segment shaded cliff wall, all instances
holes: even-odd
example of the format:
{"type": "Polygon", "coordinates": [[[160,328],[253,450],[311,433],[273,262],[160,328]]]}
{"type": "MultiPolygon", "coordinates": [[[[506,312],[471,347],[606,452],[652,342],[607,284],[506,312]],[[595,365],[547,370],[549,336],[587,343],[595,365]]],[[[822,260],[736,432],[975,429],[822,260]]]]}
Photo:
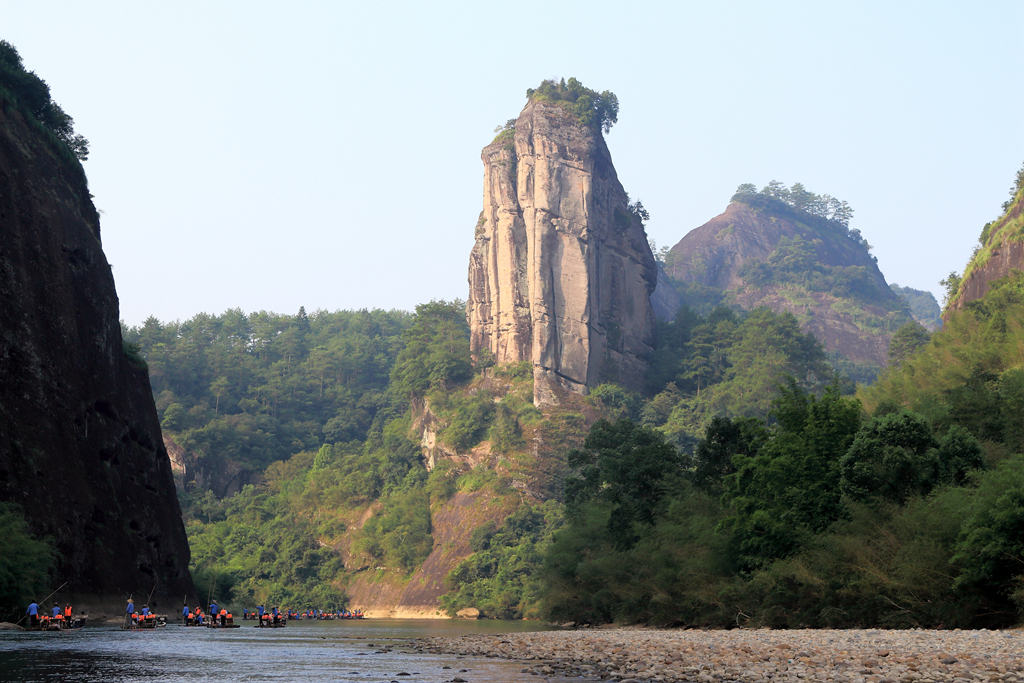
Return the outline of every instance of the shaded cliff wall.
{"type": "Polygon", "coordinates": [[[639,389],[645,372],[654,322],[650,299],[657,281],[657,269],[641,222],[628,211],[626,194],[618,180],[602,134],[579,123],[575,117],[555,105],[531,101],[517,119],[513,138],[501,137],[482,151],[484,167],[484,203],[470,260],[468,313],[473,355],[489,349],[497,362],[531,361],[535,376],[535,403],[556,402],[558,390],[582,393],[605,380],[639,389]]]}
{"type": "Polygon", "coordinates": [[[156,586],[153,603],[170,608],[194,593],[188,570],[189,550],[145,367],[132,363],[123,350],[113,276],[101,247],[98,216],[80,169],[58,155],[52,143],[13,109],[0,113],[0,498],[22,505],[34,533],[51,536],[59,555],[55,583],[70,582],[59,598],[75,601],[79,608],[111,615],[123,613],[125,595],[146,596],[156,586]]]}

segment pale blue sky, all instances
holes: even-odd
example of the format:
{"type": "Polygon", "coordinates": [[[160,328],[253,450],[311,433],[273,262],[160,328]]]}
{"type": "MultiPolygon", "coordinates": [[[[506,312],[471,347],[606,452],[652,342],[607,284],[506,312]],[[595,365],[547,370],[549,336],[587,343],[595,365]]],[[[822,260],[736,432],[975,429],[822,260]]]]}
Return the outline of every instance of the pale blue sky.
{"type": "Polygon", "coordinates": [[[871,242],[887,280],[939,293],[938,280],[964,265],[984,223],[995,217],[1024,158],[1024,93],[1020,86],[1020,38],[1024,33],[1023,2],[525,2],[59,2],[34,0],[5,6],[0,36],[14,44],[93,145],[85,166],[102,220],[104,247],[114,269],[123,319],[136,325],[152,314],[165,321],[235,307],[280,311],[373,307],[410,309],[433,298],[466,298],[466,267],[482,195],[481,148],[492,139],[494,126],[518,115],[528,89],[547,77],[576,77],[591,88],[616,92],[621,104],[619,123],[607,137],[622,185],[652,213],[648,234],[669,245],[722,211],[739,183],[802,182],[811,190],[845,199],[856,209],[852,224],[871,242]]]}

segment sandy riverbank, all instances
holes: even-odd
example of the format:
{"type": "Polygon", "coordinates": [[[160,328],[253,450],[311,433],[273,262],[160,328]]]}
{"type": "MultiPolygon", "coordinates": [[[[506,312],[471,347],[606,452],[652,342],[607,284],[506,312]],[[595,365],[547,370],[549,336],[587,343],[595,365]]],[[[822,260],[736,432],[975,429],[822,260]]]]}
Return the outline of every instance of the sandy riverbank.
{"type": "Polygon", "coordinates": [[[965,683],[969,681],[1024,682],[1024,631],[826,630],[702,630],[604,629],[594,630],[539,632],[418,639],[412,646],[423,651],[520,659],[526,668],[541,677],[576,676],[643,681],[689,681],[699,683],[730,681],[749,683],[814,682],[855,683],[965,683]]]}

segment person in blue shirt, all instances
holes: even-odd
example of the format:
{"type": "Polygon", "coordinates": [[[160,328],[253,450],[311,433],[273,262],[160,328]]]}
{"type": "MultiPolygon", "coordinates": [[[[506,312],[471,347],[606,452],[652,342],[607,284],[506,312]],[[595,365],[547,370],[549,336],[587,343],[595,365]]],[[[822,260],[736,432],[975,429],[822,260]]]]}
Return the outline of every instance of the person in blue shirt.
{"type": "Polygon", "coordinates": [[[55,619],[61,614],[61,610],[57,602],[55,602],[51,612],[51,617],[55,619]]]}
{"type": "Polygon", "coordinates": [[[258,613],[261,619],[265,613],[265,609],[263,605],[259,605],[258,608],[258,613]]]}
{"type": "Polygon", "coordinates": [[[30,626],[33,627],[37,626],[39,621],[38,614],[39,607],[36,602],[32,602],[28,607],[26,614],[30,617],[30,626]]]}
{"type": "Polygon", "coordinates": [[[271,609],[272,618],[272,622],[276,625],[279,621],[279,614],[278,609],[279,608],[275,607],[271,609]]]}
{"type": "Polygon", "coordinates": [[[183,613],[182,611],[183,621],[183,625],[187,623],[187,621],[190,611],[186,602],[183,607],[183,613]]]}
{"type": "Polygon", "coordinates": [[[219,613],[219,607],[214,599],[209,606],[209,612],[212,617],[216,617],[219,613]]]}
{"type": "Polygon", "coordinates": [[[135,611],[134,604],[131,598],[129,598],[127,603],[126,612],[126,619],[133,620],[134,622],[135,616],[135,611]]]}
{"type": "Polygon", "coordinates": [[[243,610],[243,620],[248,620],[248,609],[246,606],[243,610]]]}
{"type": "Polygon", "coordinates": [[[148,605],[144,605],[142,611],[142,616],[144,617],[149,616],[150,612],[150,610],[148,607],[148,605]]]}

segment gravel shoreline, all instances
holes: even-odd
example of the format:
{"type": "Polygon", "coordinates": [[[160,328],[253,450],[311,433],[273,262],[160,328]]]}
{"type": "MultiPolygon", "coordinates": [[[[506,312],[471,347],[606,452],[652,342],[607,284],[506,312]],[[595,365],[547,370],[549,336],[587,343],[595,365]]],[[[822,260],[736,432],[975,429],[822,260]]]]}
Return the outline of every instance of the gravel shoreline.
{"type": "Polygon", "coordinates": [[[1024,631],[846,630],[662,630],[625,628],[481,635],[423,638],[409,643],[414,649],[425,652],[505,658],[523,661],[525,672],[544,677],[579,677],[625,681],[684,681],[696,683],[742,682],[747,683],[925,683],[1012,682],[1024,681],[1024,631]]]}

